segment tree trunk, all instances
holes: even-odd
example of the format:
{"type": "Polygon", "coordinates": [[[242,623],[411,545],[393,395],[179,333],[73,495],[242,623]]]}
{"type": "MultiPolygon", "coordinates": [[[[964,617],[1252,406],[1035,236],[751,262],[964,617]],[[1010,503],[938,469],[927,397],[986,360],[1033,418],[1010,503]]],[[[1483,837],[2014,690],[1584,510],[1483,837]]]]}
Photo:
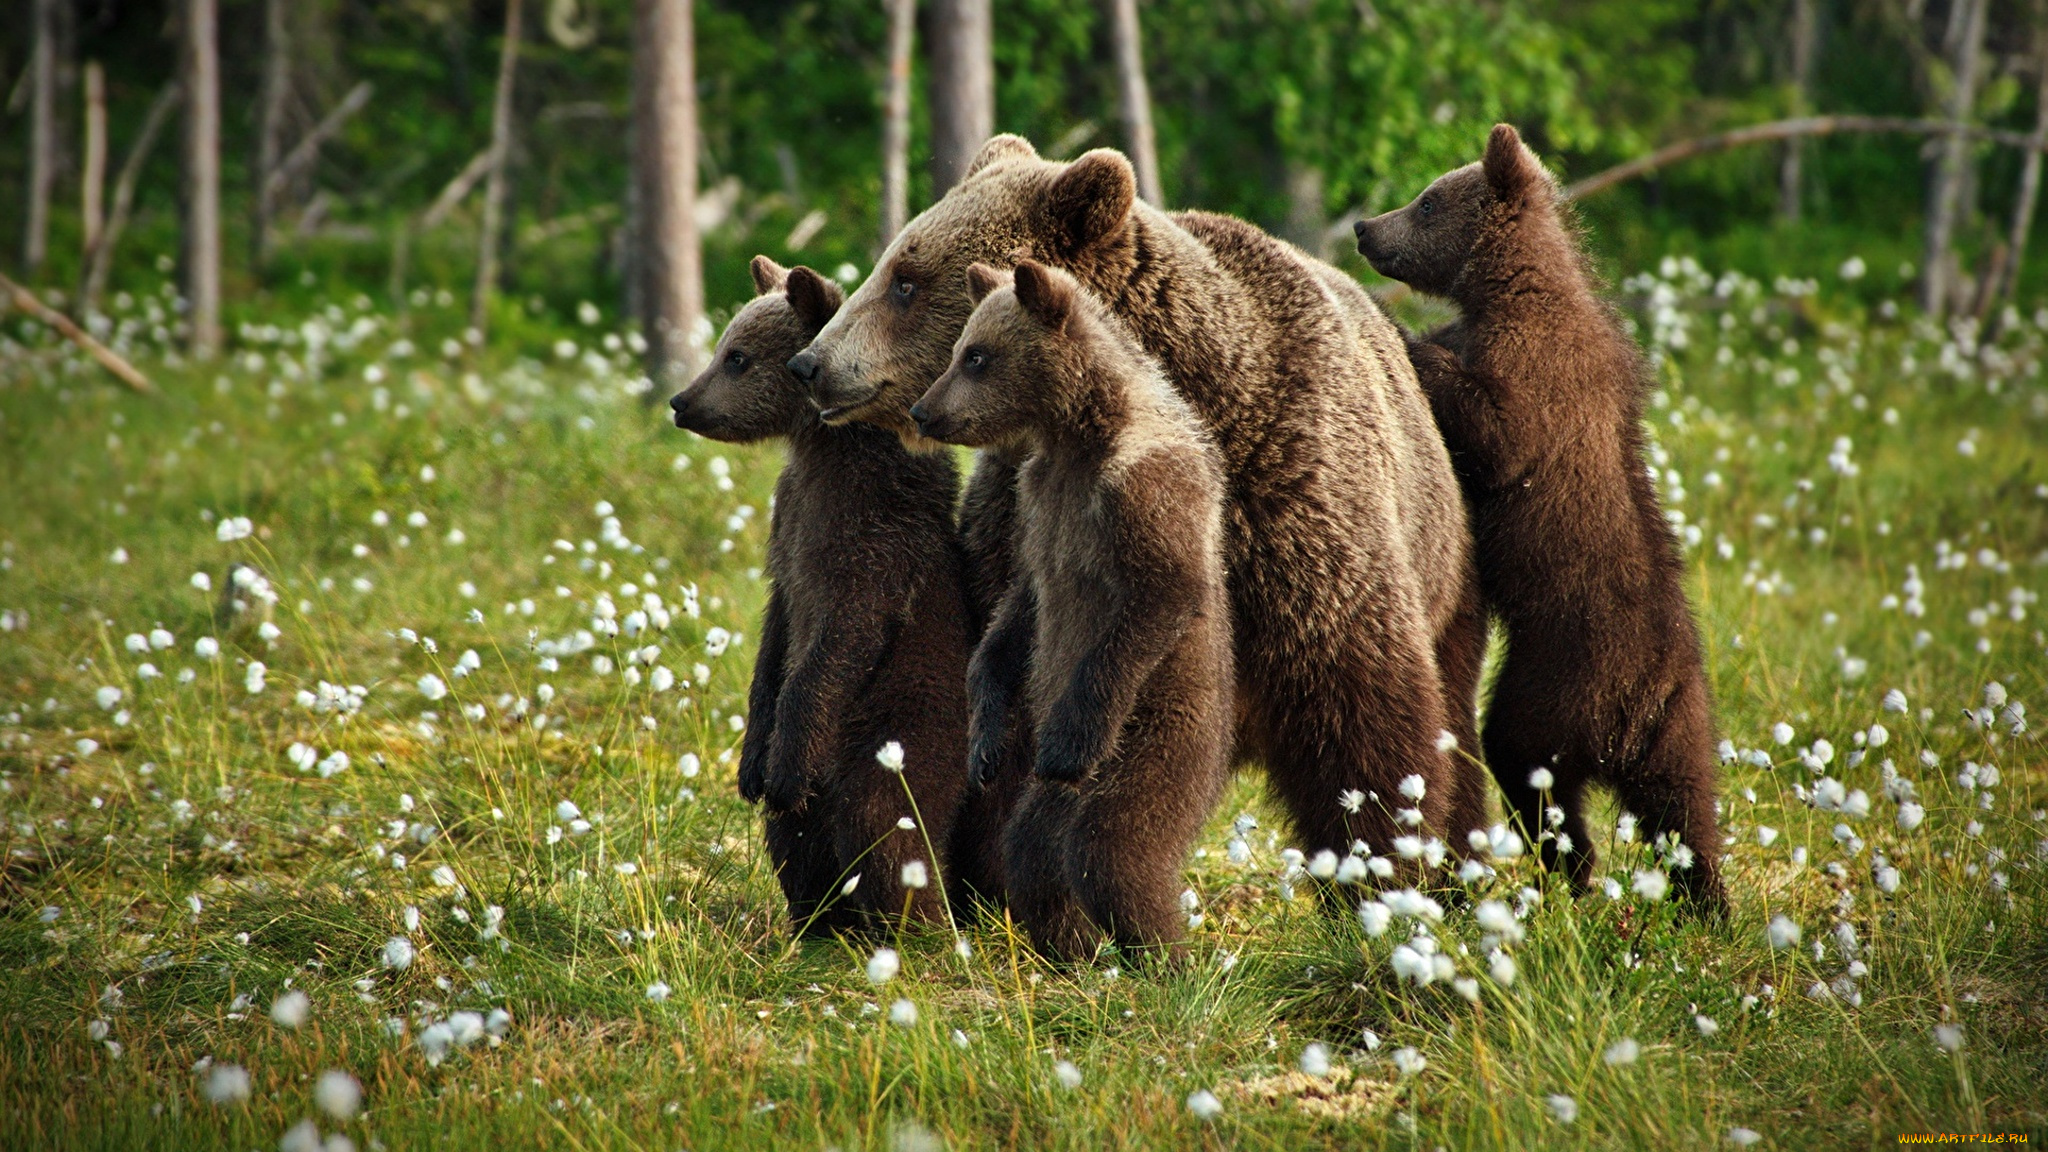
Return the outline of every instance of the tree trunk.
{"type": "Polygon", "coordinates": [[[157,97],[149,111],[117,178],[112,204],[105,226],[89,252],[81,279],[79,312],[83,315],[95,310],[108,278],[113,253],[130,213],[137,183],[147,158],[170,115],[181,99],[182,87],[174,80],[157,97]]]}
{"type": "Polygon", "coordinates": [[[1126,142],[1135,171],[1139,196],[1156,206],[1164,207],[1147,83],[1143,65],[1140,24],[1136,0],[1110,0],[1112,34],[1119,86],[1120,111],[1126,130],[1126,142]]]}
{"type": "Polygon", "coordinates": [[[23,260],[24,269],[31,274],[38,270],[46,257],[49,209],[56,176],[56,126],[57,0],[35,0],[31,73],[30,150],[23,260]]]}
{"type": "MultiPolygon", "coordinates": [[[[1969,160],[1970,139],[1962,132],[1951,132],[1943,140],[1930,191],[1921,282],[1921,308],[1934,315],[1945,313],[1954,294],[1952,249],[1962,189],[1969,160]]],[[[1947,99],[1946,118],[1952,122],[1965,122],[1974,108],[1988,0],[1955,0],[1958,10],[1950,20],[1953,83],[1947,99]]]]}
{"type": "Polygon", "coordinates": [[[994,89],[990,0],[931,0],[927,41],[931,54],[929,96],[933,134],[931,168],[933,197],[940,197],[965,175],[967,168],[994,128],[994,89]]]}
{"type": "Polygon", "coordinates": [[[522,29],[522,0],[508,0],[492,120],[491,163],[485,191],[476,274],[471,306],[470,326],[481,334],[487,329],[488,309],[498,273],[498,246],[503,225],[506,176],[511,150],[514,81],[522,29]]]}
{"type": "MultiPolygon", "coordinates": [[[[1793,0],[1789,31],[1790,51],[1791,117],[1803,117],[1810,113],[1812,82],[1817,43],[1817,0],[1793,0]]],[[[1785,143],[1780,165],[1779,218],[1787,222],[1797,222],[1801,214],[1804,137],[1793,137],[1785,143]]]]}
{"type": "Polygon", "coordinates": [[[216,0],[186,0],[184,12],[185,76],[185,178],[186,182],[185,283],[192,352],[196,357],[209,358],[220,349],[221,243],[219,208],[220,115],[216,0]]]}
{"type": "Polygon", "coordinates": [[[2036,52],[2037,105],[2034,146],[2025,153],[2007,241],[2007,257],[2001,282],[1993,286],[1991,305],[2014,297],[2039,197],[2043,163],[2042,149],[2048,146],[2048,5],[2038,1],[2034,4],[2036,52]]]}
{"type": "Polygon", "coordinates": [[[259,274],[268,261],[274,198],[267,185],[281,157],[290,79],[291,54],[288,0],[265,0],[265,54],[255,170],[253,174],[254,193],[251,226],[252,257],[259,274]]]}
{"type": "Polygon", "coordinates": [[[649,400],[666,397],[697,368],[703,310],[702,255],[696,220],[697,140],[692,0],[636,0],[635,161],[640,217],[639,257],[641,317],[648,346],[647,367],[653,386],[649,400]]]}
{"type": "Polygon", "coordinates": [[[84,70],[85,114],[85,138],[81,193],[82,249],[88,255],[96,248],[104,223],[103,199],[107,151],[107,130],[104,68],[98,60],[87,62],[84,70]]]}
{"type": "Polygon", "coordinates": [[[916,0],[888,0],[889,34],[884,100],[881,244],[885,249],[908,220],[907,164],[910,130],[910,93],[916,0]]]}

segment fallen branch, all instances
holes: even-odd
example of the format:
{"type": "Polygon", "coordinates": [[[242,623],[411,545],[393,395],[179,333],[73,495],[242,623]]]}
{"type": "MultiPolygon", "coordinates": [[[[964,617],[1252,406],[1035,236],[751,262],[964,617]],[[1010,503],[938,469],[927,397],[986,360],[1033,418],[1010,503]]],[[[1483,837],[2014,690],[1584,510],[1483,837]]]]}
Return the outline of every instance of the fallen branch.
{"type": "Polygon", "coordinates": [[[1579,199],[1685,159],[1751,144],[1841,133],[1893,133],[1929,136],[1959,134],[2015,148],[2041,150],[2042,144],[2031,133],[1994,129],[1953,121],[1884,116],[1834,115],[1796,118],[1753,125],[1676,142],[1633,160],[1607,169],[1568,185],[1562,194],[1566,200],[1579,199]]]}
{"type": "Polygon", "coordinates": [[[476,185],[490,171],[494,153],[489,147],[475,156],[444,188],[432,203],[418,218],[416,229],[422,232],[436,228],[466,198],[476,185]]]}
{"type": "Polygon", "coordinates": [[[154,394],[156,390],[149,380],[128,362],[59,312],[45,304],[26,288],[0,274],[0,297],[51,327],[84,349],[111,372],[134,390],[146,394],[154,394]]]}
{"type": "Polygon", "coordinates": [[[275,198],[291,181],[313,162],[321,146],[336,134],[349,119],[367,105],[373,91],[373,85],[366,81],[357,84],[266,176],[261,192],[266,204],[275,198]]]}

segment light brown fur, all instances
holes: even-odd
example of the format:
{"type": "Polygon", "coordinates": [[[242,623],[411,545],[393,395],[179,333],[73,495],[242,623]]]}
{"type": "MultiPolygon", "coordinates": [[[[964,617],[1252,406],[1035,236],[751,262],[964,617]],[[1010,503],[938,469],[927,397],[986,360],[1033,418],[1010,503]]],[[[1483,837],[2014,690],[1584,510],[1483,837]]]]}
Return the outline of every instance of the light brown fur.
{"type": "Polygon", "coordinates": [[[1028,260],[1018,265],[1015,287],[999,287],[994,269],[973,265],[971,294],[981,298],[958,340],[952,366],[910,411],[926,437],[1026,456],[1017,484],[1017,579],[1011,585],[970,666],[973,762],[979,772],[1000,765],[1015,697],[1023,695],[1037,737],[1034,776],[1006,834],[1006,884],[1013,911],[1042,950],[1067,959],[1089,955],[1104,934],[1121,945],[1154,948],[1180,938],[1180,868],[1227,777],[1232,722],[1230,628],[1221,550],[1223,483],[1216,453],[1193,413],[1134,339],[1066,274],[1028,260]]]}

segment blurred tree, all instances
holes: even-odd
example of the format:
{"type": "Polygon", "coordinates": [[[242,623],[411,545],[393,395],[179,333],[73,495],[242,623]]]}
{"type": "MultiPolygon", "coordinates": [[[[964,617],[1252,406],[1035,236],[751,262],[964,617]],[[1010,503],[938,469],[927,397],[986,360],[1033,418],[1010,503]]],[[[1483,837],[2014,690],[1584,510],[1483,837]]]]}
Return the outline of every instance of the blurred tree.
{"type": "Polygon", "coordinates": [[[206,359],[218,352],[221,343],[220,104],[216,0],[185,0],[182,16],[185,111],[185,291],[191,348],[195,356],[206,359]]]}
{"type": "MultiPolygon", "coordinates": [[[[1792,0],[1788,32],[1790,97],[1787,115],[1797,117],[1810,115],[1814,67],[1819,29],[1818,0],[1792,0]]],[[[1780,167],[1779,200],[1778,216],[1782,220],[1795,223],[1800,217],[1803,180],[1803,153],[1805,142],[1800,136],[1785,142],[1780,167]]]]}
{"type": "Polygon", "coordinates": [[[1126,147],[1134,166],[1139,195],[1148,202],[1163,207],[1165,202],[1160,182],[1156,143],[1142,52],[1141,29],[1136,0],[1109,0],[1111,30],[1117,74],[1120,111],[1124,122],[1126,147]]]}
{"type": "Polygon", "coordinates": [[[889,14],[888,51],[883,104],[882,201],[880,243],[885,248],[908,220],[908,153],[910,141],[911,79],[916,0],[885,0],[889,14]]]}
{"type": "Polygon", "coordinates": [[[57,166],[56,86],[58,0],[34,0],[31,59],[27,80],[30,86],[30,137],[23,256],[23,268],[31,275],[39,270],[47,254],[48,219],[57,166]]]}
{"type": "Polygon", "coordinates": [[[503,34],[491,125],[490,161],[485,184],[485,197],[479,234],[475,281],[471,298],[470,327],[480,333],[487,331],[489,303],[496,289],[498,270],[498,252],[504,225],[507,172],[511,163],[514,104],[513,95],[522,28],[522,0],[508,0],[503,34]]]}
{"type": "Polygon", "coordinates": [[[81,239],[84,252],[90,252],[97,243],[104,221],[103,199],[107,148],[106,96],[104,67],[99,60],[90,60],[84,68],[85,116],[84,166],[81,176],[81,239]]]}
{"type": "Polygon", "coordinates": [[[668,396],[697,369],[704,312],[701,244],[697,226],[698,144],[692,0],[636,0],[634,99],[635,142],[633,154],[641,229],[637,244],[642,283],[640,296],[649,375],[655,386],[648,396],[650,401],[668,396]]]}
{"type": "MultiPolygon", "coordinates": [[[[1931,314],[1941,315],[1957,304],[1960,273],[1953,244],[1970,158],[1971,142],[1960,132],[1951,132],[1943,140],[1930,185],[1920,286],[1920,305],[1931,314]]],[[[1968,121],[1975,106],[1989,0],[1953,0],[1943,45],[1949,73],[1943,110],[1947,119],[1955,124],[1968,121]]]]}
{"type": "Polygon", "coordinates": [[[281,158],[291,71],[290,10],[288,0],[264,0],[264,29],[262,75],[252,196],[251,241],[252,260],[259,274],[268,261],[271,239],[271,216],[274,197],[269,180],[281,158]]]}
{"type": "Polygon", "coordinates": [[[962,177],[983,143],[995,130],[995,95],[990,0],[930,0],[927,42],[930,54],[930,90],[929,103],[932,126],[931,182],[933,198],[939,197],[962,177]]]}

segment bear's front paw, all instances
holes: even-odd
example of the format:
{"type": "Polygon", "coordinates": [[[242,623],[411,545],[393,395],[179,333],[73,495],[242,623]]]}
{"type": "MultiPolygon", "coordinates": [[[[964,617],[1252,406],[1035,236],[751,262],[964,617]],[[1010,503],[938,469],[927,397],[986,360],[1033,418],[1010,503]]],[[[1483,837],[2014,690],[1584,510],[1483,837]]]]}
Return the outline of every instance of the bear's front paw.
{"type": "Polygon", "coordinates": [[[765,793],[768,770],[768,757],[765,748],[757,744],[751,744],[743,750],[737,774],[738,790],[743,799],[750,803],[760,802],[765,793]]]}
{"type": "Polygon", "coordinates": [[[809,797],[810,782],[800,757],[791,750],[779,747],[771,757],[763,788],[763,796],[770,810],[783,813],[801,812],[809,797]]]}

